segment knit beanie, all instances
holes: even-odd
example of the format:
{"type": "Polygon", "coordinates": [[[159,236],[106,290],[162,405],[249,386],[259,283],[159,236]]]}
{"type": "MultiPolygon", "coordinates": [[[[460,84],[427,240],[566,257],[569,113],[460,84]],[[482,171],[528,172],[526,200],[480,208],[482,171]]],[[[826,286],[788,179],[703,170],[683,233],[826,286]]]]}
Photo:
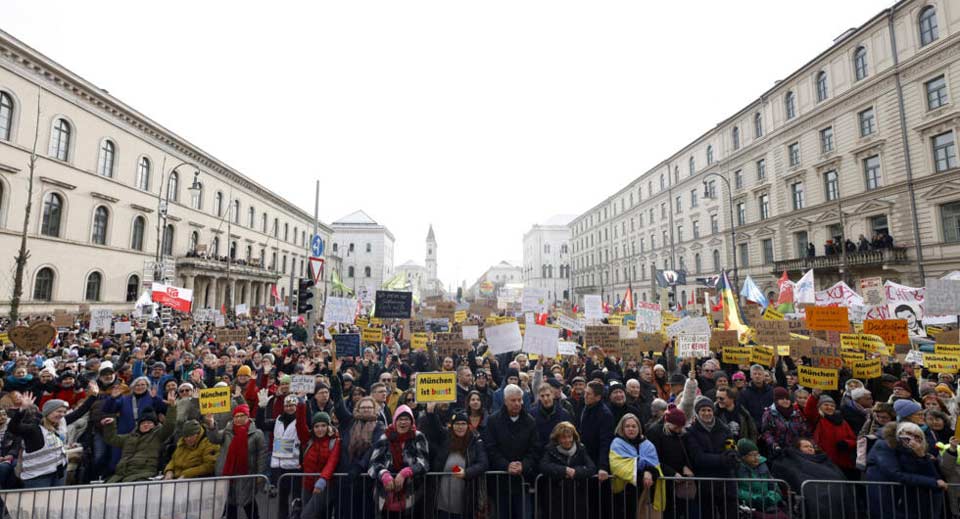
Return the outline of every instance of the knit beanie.
{"type": "Polygon", "coordinates": [[[696,398],[694,404],[694,412],[699,415],[699,410],[704,407],[713,407],[713,402],[710,398],[701,395],[696,398]]]}
{"type": "Polygon", "coordinates": [[[894,402],[893,406],[898,422],[907,418],[918,412],[922,409],[919,403],[912,400],[906,399],[900,399],[894,402]]]}
{"type": "Polygon", "coordinates": [[[237,376],[252,376],[252,372],[251,368],[247,365],[243,365],[238,369],[237,374],[237,376]]]}
{"type": "Polygon", "coordinates": [[[824,394],[822,394],[818,399],[818,405],[817,403],[818,408],[823,405],[828,403],[833,405],[836,406],[836,403],[834,399],[828,395],[824,394]]]}
{"type": "Polygon", "coordinates": [[[242,404],[235,407],[232,413],[232,416],[236,416],[239,414],[243,414],[249,417],[250,415],[250,407],[246,404],[242,404]]]}
{"type": "Polygon", "coordinates": [[[181,437],[190,436],[197,434],[201,431],[201,427],[200,423],[196,420],[191,419],[184,422],[182,429],[182,433],[181,437]]]}
{"type": "Polygon", "coordinates": [[[141,413],[136,422],[138,426],[142,423],[146,421],[150,421],[156,425],[158,422],[158,418],[155,412],[151,409],[147,409],[141,413]]]}
{"type": "Polygon", "coordinates": [[[757,452],[758,448],[755,442],[754,442],[748,438],[743,438],[738,441],[736,445],[738,453],[741,458],[753,452],[757,452]]]}
{"type": "Polygon", "coordinates": [[[789,391],[785,388],[780,386],[774,387],[774,401],[785,399],[790,399],[789,391]]]}
{"type": "Polygon", "coordinates": [[[63,400],[57,399],[51,399],[44,403],[41,412],[43,417],[46,417],[53,412],[61,407],[68,408],[69,406],[67,402],[63,400]]]}
{"type": "Polygon", "coordinates": [[[686,417],[684,412],[674,404],[669,404],[664,415],[664,421],[679,427],[683,427],[686,423],[686,417]]]}
{"type": "Polygon", "coordinates": [[[314,414],[312,418],[312,424],[323,423],[329,425],[331,424],[331,419],[328,413],[321,411],[314,414]]]}

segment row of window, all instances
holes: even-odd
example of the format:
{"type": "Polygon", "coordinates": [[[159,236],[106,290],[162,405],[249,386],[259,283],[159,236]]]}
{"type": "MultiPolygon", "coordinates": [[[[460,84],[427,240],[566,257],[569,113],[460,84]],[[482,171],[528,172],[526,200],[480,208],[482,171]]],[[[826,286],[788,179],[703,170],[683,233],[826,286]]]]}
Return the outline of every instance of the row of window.
{"type": "MultiPolygon", "coordinates": [[[[36,273],[34,281],[33,300],[38,301],[53,301],[56,274],[51,267],[43,267],[36,273]]],[[[104,282],[104,278],[102,272],[94,271],[87,275],[84,286],[84,301],[96,302],[101,300],[104,282]]],[[[137,300],[140,288],[140,278],[137,274],[133,274],[128,277],[125,289],[125,302],[133,302],[137,300]]]]}

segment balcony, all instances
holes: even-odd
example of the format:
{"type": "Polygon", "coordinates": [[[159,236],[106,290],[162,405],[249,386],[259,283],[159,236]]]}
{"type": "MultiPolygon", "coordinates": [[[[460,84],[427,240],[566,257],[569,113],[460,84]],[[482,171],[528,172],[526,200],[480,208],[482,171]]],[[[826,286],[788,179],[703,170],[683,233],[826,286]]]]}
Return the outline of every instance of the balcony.
{"type": "MultiPolygon", "coordinates": [[[[891,265],[900,265],[908,263],[907,248],[891,248],[860,252],[852,252],[846,254],[846,268],[851,269],[874,267],[885,268],[891,265]]],[[[774,262],[773,273],[778,275],[784,271],[805,271],[812,268],[818,270],[840,270],[844,265],[844,256],[840,254],[826,256],[819,256],[811,258],[801,258],[774,262]]]]}
{"type": "MultiPolygon", "coordinates": [[[[191,269],[199,273],[216,274],[225,275],[228,264],[225,258],[204,257],[197,255],[189,255],[176,258],[176,267],[178,271],[185,269],[191,269]]],[[[259,266],[259,259],[253,259],[249,262],[242,260],[234,260],[230,266],[231,274],[236,275],[244,275],[257,278],[262,278],[274,281],[281,275],[274,270],[259,266]]]]}

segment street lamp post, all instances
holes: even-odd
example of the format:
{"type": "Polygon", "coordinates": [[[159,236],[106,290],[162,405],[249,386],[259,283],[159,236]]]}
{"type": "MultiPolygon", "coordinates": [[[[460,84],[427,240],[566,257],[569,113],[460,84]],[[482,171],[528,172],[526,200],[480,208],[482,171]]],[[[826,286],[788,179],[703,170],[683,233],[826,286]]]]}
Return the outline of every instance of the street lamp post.
{"type": "MultiPolygon", "coordinates": [[[[715,176],[721,179],[726,186],[728,197],[728,207],[731,225],[730,229],[731,235],[731,251],[733,258],[734,282],[736,287],[735,292],[739,290],[739,283],[737,259],[736,240],[736,224],[733,213],[733,202],[732,191],[729,180],[724,176],[714,172],[705,174],[704,179],[711,176],[715,176]]],[[[703,182],[704,188],[704,198],[713,199],[715,195],[710,189],[708,184],[705,179],[703,182]]]]}
{"type": "Polygon", "coordinates": [[[157,197],[157,209],[158,213],[157,228],[156,248],[154,272],[154,278],[157,279],[162,276],[162,269],[161,264],[163,243],[165,239],[167,220],[170,192],[169,179],[180,166],[189,165],[195,167],[194,179],[188,190],[192,192],[199,191],[201,188],[198,178],[200,173],[199,168],[193,163],[185,160],[174,167],[166,174],[161,171],[161,183],[158,190],[157,197]],[[166,197],[162,196],[165,184],[167,189],[166,197]]]}

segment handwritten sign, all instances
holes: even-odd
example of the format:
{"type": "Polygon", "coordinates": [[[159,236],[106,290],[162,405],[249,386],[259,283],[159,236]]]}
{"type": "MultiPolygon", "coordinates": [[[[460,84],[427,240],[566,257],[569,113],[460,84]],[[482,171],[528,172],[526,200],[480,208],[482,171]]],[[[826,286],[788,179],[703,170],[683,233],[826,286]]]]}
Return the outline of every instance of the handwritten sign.
{"type": "Polygon", "coordinates": [[[800,385],[806,388],[826,390],[834,390],[838,388],[839,376],[839,372],[837,369],[819,368],[815,368],[802,365],[798,367],[798,381],[800,385]]]}
{"type": "Polygon", "coordinates": [[[771,304],[766,309],[763,314],[763,319],[765,320],[780,321],[784,320],[784,315],[780,312],[775,309],[771,304]]]}
{"type": "Polygon", "coordinates": [[[848,316],[848,309],[845,307],[825,307],[811,306],[806,308],[806,320],[807,328],[811,330],[834,331],[846,333],[850,331],[850,324],[848,316]]]}
{"type": "Polygon", "coordinates": [[[380,328],[364,328],[361,330],[362,336],[362,341],[368,343],[378,343],[383,342],[383,330],[380,328]]]}
{"type": "Polygon", "coordinates": [[[479,340],[479,325],[465,325],[461,327],[463,339],[468,340],[479,340]]]}
{"type": "Polygon", "coordinates": [[[960,356],[952,355],[922,353],[923,365],[928,371],[935,373],[945,373],[956,374],[960,369],[960,356]]]}
{"type": "Polygon", "coordinates": [[[562,341],[558,343],[558,354],[561,356],[575,356],[577,353],[577,348],[578,344],[576,342],[566,341],[562,341]]]}
{"type": "Polygon", "coordinates": [[[375,298],[374,317],[380,318],[407,319],[411,318],[412,306],[412,292],[402,291],[393,291],[377,290],[375,298]]]}
{"type": "Polygon", "coordinates": [[[35,353],[42,350],[53,341],[57,334],[57,330],[52,326],[44,322],[35,322],[30,327],[22,326],[18,326],[13,328],[8,331],[8,338],[14,345],[22,351],[28,353],[35,353]]]}
{"type": "Polygon", "coordinates": [[[248,335],[247,329],[216,328],[215,333],[217,340],[221,343],[242,343],[246,342],[248,335]]]}
{"type": "Polygon", "coordinates": [[[412,333],[411,342],[411,348],[414,350],[422,351],[427,349],[428,335],[422,332],[412,333]]]}
{"type": "Polygon", "coordinates": [[[656,333],[661,331],[662,327],[662,312],[660,304],[641,301],[637,303],[636,318],[637,325],[636,326],[637,331],[644,333],[656,333]]]}
{"type": "Polygon", "coordinates": [[[924,295],[924,316],[955,316],[960,314],[960,280],[932,279],[928,278],[926,281],[924,295]]]}
{"type": "Polygon", "coordinates": [[[290,389],[290,393],[295,394],[314,394],[316,380],[313,375],[292,375],[290,389]]]}
{"type": "Polygon", "coordinates": [[[774,361],[774,351],[772,347],[768,346],[756,346],[752,348],[750,362],[769,367],[773,365],[774,361]]]}
{"type": "Polygon", "coordinates": [[[115,321],[113,324],[113,333],[117,335],[128,334],[132,333],[132,321],[115,321]]]}
{"type": "Polygon", "coordinates": [[[752,347],[724,346],[722,352],[722,362],[726,364],[744,365],[751,363],[752,353],[752,347]]]}
{"type": "Polygon", "coordinates": [[[709,353],[709,335],[701,334],[692,334],[682,333],[677,338],[677,357],[682,358],[695,357],[699,358],[706,357],[709,353]]]}
{"type": "Polygon", "coordinates": [[[360,357],[360,334],[335,334],[332,336],[336,346],[337,357],[360,357]]]}
{"type": "Polygon", "coordinates": [[[619,345],[619,327],[611,325],[587,325],[585,328],[585,343],[588,349],[595,346],[602,348],[607,355],[615,353],[616,349],[619,345]]]}
{"type": "Polygon", "coordinates": [[[328,297],[325,302],[323,319],[327,325],[338,323],[353,323],[354,321],[357,308],[357,302],[355,298],[328,297]]]}
{"type": "Polygon", "coordinates": [[[759,320],[754,322],[754,327],[757,333],[756,341],[765,344],[781,344],[789,342],[790,338],[789,326],[787,322],[782,320],[759,320]]]}
{"type": "Polygon", "coordinates": [[[546,288],[528,287],[524,287],[521,302],[521,312],[547,313],[547,298],[548,292],[546,288]]]}
{"type": "Polygon", "coordinates": [[[467,355],[472,350],[472,344],[468,341],[464,340],[462,336],[462,332],[443,332],[435,334],[435,349],[438,355],[445,356],[467,355]]]}
{"type": "Polygon", "coordinates": [[[456,372],[426,372],[415,374],[415,401],[418,403],[451,403],[456,401],[456,372]]]}
{"type": "Polygon", "coordinates": [[[485,327],[484,333],[491,353],[496,354],[511,352],[520,350],[522,346],[522,337],[520,334],[519,324],[514,321],[490,327],[485,327]]]}
{"type": "Polygon", "coordinates": [[[907,321],[904,319],[876,320],[868,319],[863,322],[863,329],[865,333],[876,335],[882,338],[886,344],[890,345],[905,344],[910,344],[907,328],[907,321]]]}
{"type": "Polygon", "coordinates": [[[199,398],[200,414],[205,415],[230,412],[230,387],[214,387],[216,388],[201,389],[199,392],[199,398]]]}
{"type": "Polygon", "coordinates": [[[554,357],[557,355],[558,343],[558,329],[547,326],[534,324],[526,326],[523,342],[523,351],[527,353],[532,353],[547,357],[554,357]]]}
{"type": "Polygon", "coordinates": [[[732,346],[737,346],[739,343],[737,330],[716,330],[712,332],[710,339],[710,349],[714,351],[719,351],[724,348],[732,346]]]}
{"type": "Polygon", "coordinates": [[[107,333],[111,332],[112,318],[113,314],[111,309],[107,309],[98,308],[91,311],[90,328],[93,331],[99,331],[107,333]]]}

